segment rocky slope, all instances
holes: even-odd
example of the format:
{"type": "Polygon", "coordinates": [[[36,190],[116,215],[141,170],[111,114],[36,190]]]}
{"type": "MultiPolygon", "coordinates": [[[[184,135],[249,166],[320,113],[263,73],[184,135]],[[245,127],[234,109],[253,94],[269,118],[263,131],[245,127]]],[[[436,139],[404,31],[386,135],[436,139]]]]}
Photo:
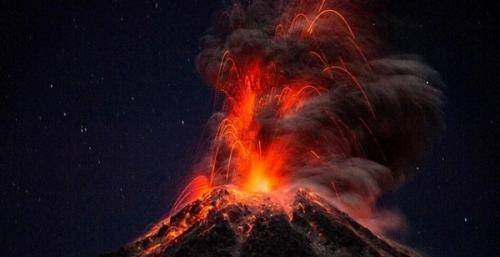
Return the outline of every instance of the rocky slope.
{"type": "Polygon", "coordinates": [[[410,250],[378,237],[346,215],[314,194],[305,190],[299,190],[288,206],[284,206],[262,196],[248,197],[234,191],[223,189],[216,189],[198,200],[186,206],[174,215],[155,226],[147,234],[116,252],[99,255],[102,257],[155,257],[159,256],[178,257],[248,257],[252,256],[287,257],[303,256],[320,257],[333,256],[337,257],[360,256],[392,256],[411,257],[419,255],[410,250]]]}

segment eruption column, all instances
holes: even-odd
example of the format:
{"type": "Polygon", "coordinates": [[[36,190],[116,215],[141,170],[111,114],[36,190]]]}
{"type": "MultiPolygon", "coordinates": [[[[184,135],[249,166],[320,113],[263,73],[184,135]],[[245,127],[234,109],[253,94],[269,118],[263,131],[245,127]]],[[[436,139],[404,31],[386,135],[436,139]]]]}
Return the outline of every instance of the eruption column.
{"type": "Polygon", "coordinates": [[[230,187],[241,191],[281,195],[306,187],[316,192],[374,231],[381,232],[397,225],[390,213],[376,210],[375,202],[383,193],[396,188],[411,174],[411,165],[420,160],[442,128],[441,93],[435,86],[441,85],[438,74],[414,56],[402,55],[396,56],[387,54],[363,18],[362,6],[353,6],[352,1],[274,0],[254,0],[247,3],[236,1],[219,15],[216,23],[202,40],[202,50],[197,59],[198,70],[205,80],[224,98],[221,111],[214,114],[210,123],[215,124],[208,153],[197,166],[198,174],[181,193],[172,209],[172,213],[215,187],[230,187]]]}

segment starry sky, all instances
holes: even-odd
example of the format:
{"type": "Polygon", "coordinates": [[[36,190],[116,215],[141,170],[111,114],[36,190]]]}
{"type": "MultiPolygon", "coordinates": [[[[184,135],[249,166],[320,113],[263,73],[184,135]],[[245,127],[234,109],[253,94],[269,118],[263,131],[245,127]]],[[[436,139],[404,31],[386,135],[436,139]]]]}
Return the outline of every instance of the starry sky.
{"type": "MultiPolygon", "coordinates": [[[[132,240],[167,212],[177,192],[188,179],[187,170],[204,149],[200,146],[212,108],[212,91],[198,77],[193,60],[199,51],[198,40],[205,33],[214,13],[224,5],[224,0],[117,1],[18,1],[0,1],[0,256],[35,257],[96,256],[100,253],[115,249],[132,240]]],[[[426,162],[419,166],[415,177],[399,190],[384,197],[380,205],[398,209],[405,214],[409,226],[402,240],[430,256],[494,256],[500,254],[498,239],[499,201],[497,196],[499,181],[498,137],[500,88],[497,68],[499,56],[500,31],[493,18],[498,13],[488,1],[387,1],[387,11],[396,16],[398,21],[386,32],[390,41],[401,51],[422,55],[428,63],[440,72],[445,82],[447,130],[426,162]]]]}

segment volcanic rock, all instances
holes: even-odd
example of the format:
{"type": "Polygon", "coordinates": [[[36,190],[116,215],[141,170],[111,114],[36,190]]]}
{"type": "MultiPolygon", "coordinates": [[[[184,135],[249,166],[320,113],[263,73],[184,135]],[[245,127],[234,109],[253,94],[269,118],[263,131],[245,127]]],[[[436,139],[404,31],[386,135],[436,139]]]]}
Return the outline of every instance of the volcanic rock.
{"type": "Polygon", "coordinates": [[[187,205],[174,215],[159,223],[145,235],[114,253],[101,254],[100,257],[246,257],[312,257],[387,256],[414,257],[419,255],[408,249],[376,235],[333,206],[327,203],[315,194],[305,190],[298,190],[288,207],[261,196],[243,197],[235,191],[224,189],[215,189],[202,198],[187,205]]]}

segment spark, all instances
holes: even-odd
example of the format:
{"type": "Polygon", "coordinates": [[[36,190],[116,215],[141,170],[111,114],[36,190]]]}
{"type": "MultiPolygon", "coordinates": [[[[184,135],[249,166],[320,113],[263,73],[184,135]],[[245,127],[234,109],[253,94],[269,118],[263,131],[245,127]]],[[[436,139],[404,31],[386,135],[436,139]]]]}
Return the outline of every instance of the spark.
{"type": "MultiPolygon", "coordinates": [[[[258,122],[257,115],[270,106],[276,106],[280,116],[284,117],[297,111],[310,99],[321,96],[324,91],[329,91],[321,83],[317,85],[311,81],[283,81],[279,74],[282,68],[278,62],[273,61],[265,62],[257,55],[252,60],[239,63],[238,55],[232,53],[228,50],[223,50],[221,55],[214,85],[215,89],[226,96],[226,101],[224,105],[225,116],[219,123],[214,136],[214,145],[209,158],[209,166],[207,178],[203,175],[197,177],[186,186],[174,204],[174,211],[190,200],[195,198],[210,188],[226,184],[234,186],[250,192],[270,192],[286,184],[286,172],[283,167],[290,157],[286,147],[292,143],[287,139],[274,139],[263,141],[261,137],[263,125],[258,122]],[[221,174],[224,179],[223,183],[218,178],[221,174]],[[221,159],[227,160],[222,163],[221,159]]],[[[299,40],[303,37],[314,33],[319,21],[332,22],[340,21],[349,35],[346,43],[351,44],[363,61],[367,62],[363,52],[356,42],[354,33],[346,18],[339,11],[331,9],[324,9],[327,0],[321,0],[316,11],[312,13],[297,12],[289,23],[279,23],[275,28],[276,41],[283,37],[299,40]],[[297,39],[292,37],[294,30],[303,30],[297,39]],[[326,19],[329,15],[337,19],[326,19]],[[287,28],[282,24],[289,24],[287,28]]],[[[364,88],[354,75],[349,71],[341,58],[342,66],[336,65],[331,65],[319,48],[318,50],[309,52],[312,58],[316,58],[323,67],[323,72],[331,74],[336,72],[346,76],[362,94],[371,113],[376,117],[364,88]]],[[[340,133],[336,148],[341,152],[350,150],[348,140],[356,141],[354,133],[348,134],[349,127],[338,119],[333,119],[335,125],[340,133]]],[[[309,151],[315,159],[320,160],[321,156],[317,154],[317,148],[309,151]]]]}

